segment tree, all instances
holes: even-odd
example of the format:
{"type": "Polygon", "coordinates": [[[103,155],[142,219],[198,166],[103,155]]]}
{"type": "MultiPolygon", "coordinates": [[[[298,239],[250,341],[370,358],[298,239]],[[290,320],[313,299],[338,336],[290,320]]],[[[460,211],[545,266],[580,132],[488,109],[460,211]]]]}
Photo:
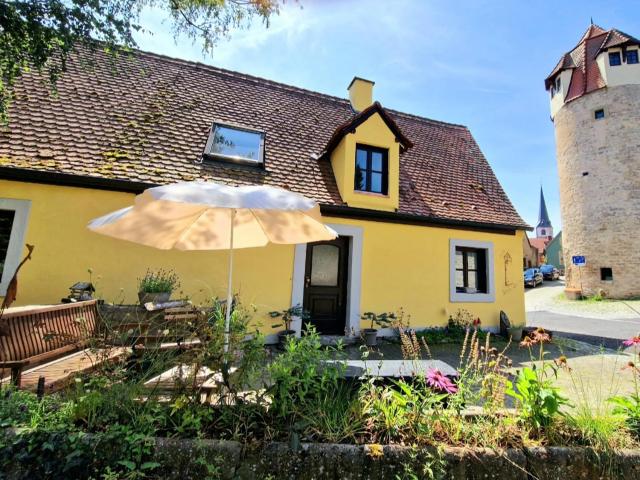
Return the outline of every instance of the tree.
{"type": "Polygon", "coordinates": [[[100,48],[115,54],[129,50],[137,45],[132,35],[143,28],[138,24],[141,11],[145,6],[165,10],[171,20],[174,39],[183,34],[194,41],[200,41],[204,52],[210,52],[219,40],[229,34],[231,29],[247,26],[256,15],[267,25],[271,16],[279,12],[279,6],[285,0],[0,0],[0,119],[6,122],[8,106],[12,96],[12,88],[21,74],[32,69],[45,72],[54,88],[56,81],[65,70],[68,56],[76,46],[100,48]]]}

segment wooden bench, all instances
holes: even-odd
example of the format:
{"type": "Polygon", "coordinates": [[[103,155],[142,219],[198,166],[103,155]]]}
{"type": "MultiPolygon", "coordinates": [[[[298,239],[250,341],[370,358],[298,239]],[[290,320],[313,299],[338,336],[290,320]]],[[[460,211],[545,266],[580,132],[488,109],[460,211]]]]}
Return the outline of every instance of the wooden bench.
{"type": "Polygon", "coordinates": [[[0,320],[0,384],[12,382],[20,388],[35,390],[40,380],[42,388],[49,392],[60,388],[69,381],[74,374],[91,370],[104,361],[120,357],[128,350],[123,348],[107,349],[88,348],[90,339],[97,333],[99,320],[96,300],[59,305],[28,308],[18,308],[5,311],[0,320]]]}

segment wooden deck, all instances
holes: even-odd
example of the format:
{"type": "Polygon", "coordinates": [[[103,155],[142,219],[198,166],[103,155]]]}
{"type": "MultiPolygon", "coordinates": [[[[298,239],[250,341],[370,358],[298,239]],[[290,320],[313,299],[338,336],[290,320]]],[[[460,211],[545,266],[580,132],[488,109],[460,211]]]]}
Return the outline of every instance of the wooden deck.
{"type": "MultiPolygon", "coordinates": [[[[33,391],[36,391],[39,378],[44,376],[45,380],[45,392],[48,393],[59,389],[72,380],[73,376],[80,373],[85,373],[95,369],[101,363],[105,361],[112,361],[127,355],[131,352],[131,348],[121,347],[116,347],[108,349],[87,349],[79,351],[50,362],[31,368],[25,369],[22,374],[20,388],[33,391]]],[[[10,377],[5,377],[0,380],[0,385],[10,384],[10,377]]]]}

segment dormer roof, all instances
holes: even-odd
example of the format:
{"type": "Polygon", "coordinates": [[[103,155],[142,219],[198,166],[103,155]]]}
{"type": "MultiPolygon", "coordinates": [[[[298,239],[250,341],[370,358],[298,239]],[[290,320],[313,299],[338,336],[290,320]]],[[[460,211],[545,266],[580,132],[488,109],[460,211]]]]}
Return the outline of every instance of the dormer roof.
{"type": "Polygon", "coordinates": [[[396,136],[396,141],[400,144],[401,152],[405,151],[412,147],[413,143],[406,137],[393,119],[382,106],[378,101],[368,107],[355,115],[350,119],[337,127],[326,145],[323,156],[331,153],[340,142],[344,136],[350,133],[354,133],[357,127],[367,121],[373,115],[378,113],[391,132],[396,136]]]}
{"type": "Polygon", "coordinates": [[[616,29],[607,30],[595,24],[591,24],[573,49],[562,56],[557,64],[545,80],[546,91],[550,89],[556,76],[562,71],[569,69],[573,70],[565,101],[568,102],[596,90],[605,87],[606,85],[596,61],[598,55],[609,48],[616,47],[623,47],[629,45],[640,44],[639,40],[616,29]]]}

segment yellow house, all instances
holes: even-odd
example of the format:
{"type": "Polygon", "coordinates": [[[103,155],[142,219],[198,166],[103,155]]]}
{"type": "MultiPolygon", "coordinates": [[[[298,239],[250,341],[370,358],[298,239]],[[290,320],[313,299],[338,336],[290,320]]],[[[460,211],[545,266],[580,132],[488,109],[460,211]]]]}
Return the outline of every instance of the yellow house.
{"type": "Polygon", "coordinates": [[[149,268],[173,268],[182,280],[181,294],[199,302],[225,293],[226,252],[187,252],[161,251],[92,234],[85,226],[91,219],[131,204],[135,195],[150,186],[178,181],[202,179],[233,184],[268,184],[296,191],[317,201],[326,220],[340,235],[336,241],[292,246],[271,246],[237,251],[234,290],[256,307],[255,319],[271,332],[267,312],[302,304],[322,334],[342,334],[361,330],[361,313],[404,310],[414,328],[445,326],[448,316],[463,308],[480,317],[485,328],[497,328],[501,309],[515,322],[524,322],[524,295],[520,261],[526,225],[514,209],[467,128],[386,109],[373,100],[373,82],[355,77],[349,86],[347,100],[209,66],[141,52],[115,60],[100,53],[79,52],[72,60],[53,97],[36,73],[26,74],[16,88],[8,129],[0,132],[0,296],[4,293],[27,243],[35,245],[33,258],[20,273],[17,305],[59,302],[74,282],[92,279],[99,296],[109,302],[136,303],[137,280],[149,268]]]}

